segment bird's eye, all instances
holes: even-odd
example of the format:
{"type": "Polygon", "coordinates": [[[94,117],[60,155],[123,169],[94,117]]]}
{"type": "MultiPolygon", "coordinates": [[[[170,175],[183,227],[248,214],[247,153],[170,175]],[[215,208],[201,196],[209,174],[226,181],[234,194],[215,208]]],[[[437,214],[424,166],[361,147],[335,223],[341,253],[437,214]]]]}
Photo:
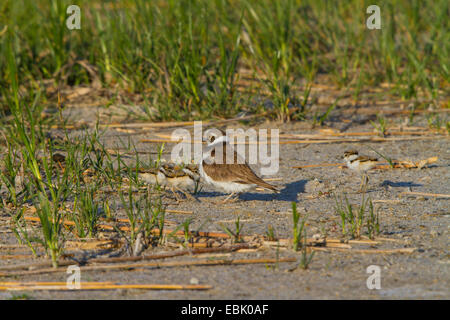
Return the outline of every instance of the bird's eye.
{"type": "Polygon", "coordinates": [[[210,139],[211,144],[213,141],[214,143],[215,137],[215,136],[211,136],[210,139]]]}

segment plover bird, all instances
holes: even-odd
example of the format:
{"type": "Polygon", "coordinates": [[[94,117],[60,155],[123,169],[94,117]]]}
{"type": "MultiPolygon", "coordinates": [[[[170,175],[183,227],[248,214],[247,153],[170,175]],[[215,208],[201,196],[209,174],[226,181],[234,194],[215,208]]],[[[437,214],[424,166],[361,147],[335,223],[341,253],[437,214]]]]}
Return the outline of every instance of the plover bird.
{"type": "Polygon", "coordinates": [[[222,202],[224,203],[231,199],[234,195],[249,191],[259,186],[277,193],[280,191],[273,186],[267,183],[257,176],[242,157],[229,145],[227,137],[222,130],[221,133],[217,134],[212,132],[207,135],[206,140],[208,144],[200,162],[199,167],[200,175],[205,182],[222,191],[231,194],[222,202]],[[233,157],[230,157],[232,163],[227,163],[227,145],[234,154],[233,157]],[[222,148],[222,160],[219,153],[216,158],[215,147],[222,148]]]}
{"type": "Polygon", "coordinates": [[[374,167],[378,163],[378,159],[376,158],[364,156],[360,156],[357,151],[353,150],[344,152],[343,158],[346,163],[346,166],[350,169],[357,172],[361,175],[361,182],[359,192],[365,192],[366,188],[369,178],[366,172],[374,167]]]}
{"type": "Polygon", "coordinates": [[[140,167],[138,171],[138,175],[140,180],[147,184],[155,184],[160,185],[162,186],[166,184],[166,175],[158,168],[144,168],[140,167]]]}
{"type": "Polygon", "coordinates": [[[148,184],[157,184],[171,189],[174,195],[176,195],[175,190],[181,192],[188,198],[195,199],[184,191],[191,191],[195,192],[198,188],[200,177],[197,166],[192,164],[182,164],[166,163],[157,168],[139,168],[139,178],[144,182],[148,184]]]}
{"type": "Polygon", "coordinates": [[[164,164],[160,167],[160,171],[165,175],[165,184],[176,189],[180,189],[193,191],[197,190],[200,177],[198,170],[198,166],[191,164],[179,164],[164,164]]]}

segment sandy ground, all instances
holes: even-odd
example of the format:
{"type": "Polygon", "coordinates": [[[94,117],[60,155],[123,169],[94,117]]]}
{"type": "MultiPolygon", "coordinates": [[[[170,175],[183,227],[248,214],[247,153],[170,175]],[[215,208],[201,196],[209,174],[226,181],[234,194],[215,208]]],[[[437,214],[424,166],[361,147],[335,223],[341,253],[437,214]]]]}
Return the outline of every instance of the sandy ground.
{"type": "MultiPolygon", "coordinates": [[[[423,140],[352,143],[308,144],[289,144],[280,146],[280,171],[270,178],[282,178],[272,183],[281,189],[280,195],[256,191],[242,195],[237,203],[216,204],[226,196],[205,186],[197,196],[200,202],[185,200],[178,204],[168,197],[164,201],[168,209],[193,210],[193,215],[167,213],[167,219],[181,222],[188,218],[193,218],[192,230],[202,225],[202,231],[222,231],[220,223],[233,229],[235,220],[240,216],[244,235],[265,234],[271,224],[277,237],[288,238],[292,237],[292,217],[291,202],[296,200],[299,211],[308,216],[307,225],[308,236],[326,233],[332,238],[340,238],[340,219],[335,212],[335,199],[332,194],[346,193],[351,204],[360,204],[362,195],[356,192],[360,181],[358,175],[340,167],[293,169],[292,166],[342,162],[339,158],[346,149],[357,149],[366,155],[377,156],[370,147],[395,159],[407,159],[416,161],[438,155],[439,160],[428,168],[416,169],[371,170],[367,195],[373,200],[380,216],[380,237],[397,241],[382,241],[376,249],[417,248],[413,253],[367,254],[351,251],[316,252],[308,270],[295,268],[299,262],[301,253],[286,249],[279,250],[279,258],[294,257],[298,262],[280,264],[275,268],[262,264],[256,265],[211,266],[164,268],[141,268],[125,271],[89,271],[82,274],[82,281],[111,281],[123,283],[175,283],[188,284],[192,281],[213,286],[209,291],[153,291],[139,290],[39,292],[27,292],[29,298],[46,299],[274,299],[450,299],[449,246],[449,198],[402,196],[404,191],[450,194],[450,157],[449,138],[440,138],[423,140]],[[370,275],[365,271],[370,264],[381,267],[381,289],[368,290],[365,282],[370,275]]],[[[150,133],[127,134],[109,129],[102,138],[108,146],[116,146],[120,134],[125,142],[131,136],[138,150],[155,151],[155,145],[139,142],[143,138],[149,137],[150,133]]],[[[254,252],[217,254],[212,256],[223,258],[276,258],[276,249],[262,248],[254,252]]],[[[281,133],[314,133],[306,122],[298,122],[280,126],[281,133]]],[[[67,274],[59,274],[19,277],[24,281],[66,281],[67,274]]],[[[329,127],[351,131],[373,131],[371,124],[354,124],[349,129],[348,124],[331,122],[329,127]]],[[[14,234],[0,233],[0,243],[17,243],[14,234]]],[[[22,292],[0,292],[0,299],[7,299],[22,292]]],[[[170,261],[198,260],[202,257],[178,257],[170,261]]],[[[276,123],[262,123],[259,127],[279,128],[276,123]]],[[[426,126],[426,120],[417,118],[415,125],[426,126]]],[[[2,265],[19,263],[13,260],[3,260],[2,265]]],[[[150,253],[159,249],[149,249],[144,253],[150,253]]]]}

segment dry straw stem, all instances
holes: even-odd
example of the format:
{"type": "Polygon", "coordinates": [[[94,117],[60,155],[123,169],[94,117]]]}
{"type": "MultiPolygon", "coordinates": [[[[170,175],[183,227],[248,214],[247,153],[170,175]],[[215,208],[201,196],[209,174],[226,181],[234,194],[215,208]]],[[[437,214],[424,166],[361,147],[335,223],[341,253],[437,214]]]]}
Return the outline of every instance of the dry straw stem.
{"type": "Polygon", "coordinates": [[[407,243],[409,242],[401,239],[385,238],[381,237],[377,237],[377,240],[381,241],[392,242],[403,243],[407,243]]]}
{"type": "Polygon", "coordinates": [[[102,124],[98,125],[101,127],[114,128],[168,128],[172,127],[189,126],[193,126],[195,122],[191,121],[187,121],[183,122],[149,122],[127,123],[118,123],[102,124]]]}
{"type": "MultiPolygon", "coordinates": [[[[202,243],[194,242],[189,242],[191,243],[187,244],[187,247],[192,248],[214,248],[219,247],[223,244],[219,243],[213,242],[200,242],[202,243]]],[[[181,246],[181,245],[182,244],[178,245],[181,246]]]]}
{"type": "MultiPolygon", "coordinates": [[[[333,243],[329,242],[331,243],[321,243],[317,244],[307,243],[308,248],[309,247],[313,247],[319,245],[320,247],[327,248],[342,248],[349,249],[353,248],[348,244],[342,243],[333,243]]],[[[290,246],[290,244],[284,243],[283,244],[279,243],[276,241],[265,241],[263,244],[265,245],[277,247],[286,247],[290,246]]],[[[291,242],[292,244],[292,239],[291,242]]]]}
{"type": "Polygon", "coordinates": [[[389,199],[376,199],[371,202],[376,203],[401,203],[402,201],[403,200],[389,199]]]}
{"type": "MultiPolygon", "coordinates": [[[[126,218],[118,218],[114,220],[114,221],[126,223],[130,223],[130,220],[126,218]]],[[[177,222],[168,220],[165,219],[164,222],[167,226],[169,224],[176,225],[177,225],[177,222]]],[[[137,220],[139,223],[142,222],[142,219],[137,219],[137,220]]],[[[167,210],[166,211],[167,213],[167,210]]]]}
{"type": "MultiPolygon", "coordinates": [[[[181,122],[149,122],[127,123],[118,123],[104,124],[100,124],[100,127],[117,128],[139,128],[143,129],[154,128],[160,128],[183,127],[194,126],[194,121],[187,121],[181,122]]],[[[212,121],[202,121],[202,124],[207,126],[216,125],[238,121],[246,120],[260,117],[265,116],[271,112],[265,112],[263,113],[250,115],[242,117],[238,117],[229,119],[224,119],[212,121]]]]}
{"type": "Polygon", "coordinates": [[[389,254],[404,253],[409,254],[414,252],[417,248],[409,248],[387,249],[349,249],[337,248],[333,248],[333,250],[329,250],[329,248],[317,247],[309,247],[311,250],[328,252],[335,251],[351,253],[373,254],[389,254]]]}
{"type": "MultiPolygon", "coordinates": [[[[223,233],[211,232],[191,232],[188,234],[195,236],[214,238],[231,238],[228,234],[223,233]]],[[[185,234],[183,230],[180,230],[174,233],[172,232],[175,230],[164,229],[163,233],[166,234],[181,235],[185,234]]],[[[105,230],[114,230],[114,226],[103,224],[98,224],[97,228],[105,230]]],[[[68,226],[74,226],[75,222],[69,220],[65,220],[61,223],[68,226]]],[[[25,217],[25,219],[31,221],[36,222],[40,222],[39,217],[25,217]]],[[[130,231],[130,227],[126,226],[117,227],[122,231],[130,231]]],[[[157,229],[152,231],[153,234],[158,235],[160,234],[160,231],[157,229]]]]}
{"type": "MultiPolygon", "coordinates": [[[[99,224],[98,226],[97,224],[97,228],[105,230],[114,230],[114,227],[112,226],[103,224],[99,224]]],[[[40,219],[38,217],[34,217],[26,216],[23,218],[28,221],[36,222],[40,223],[40,219]]],[[[77,224],[73,221],[67,220],[63,220],[62,223],[63,225],[68,226],[74,226],[77,224]]],[[[131,229],[128,227],[123,226],[118,228],[121,230],[124,231],[128,231],[131,229]]]]}
{"type": "MultiPolygon", "coordinates": [[[[397,108],[387,109],[378,109],[371,107],[365,108],[359,108],[357,109],[353,108],[349,108],[340,110],[342,114],[359,114],[370,115],[374,114],[389,115],[393,115],[404,114],[408,115],[412,113],[414,114],[418,114],[441,113],[445,113],[450,112],[450,109],[444,108],[435,109],[431,110],[413,110],[415,111],[407,110],[402,110],[397,108]]],[[[389,104],[394,104],[393,102],[389,104]]],[[[399,104],[401,103],[396,103],[399,104]]]]}
{"type": "Polygon", "coordinates": [[[172,284],[116,284],[109,282],[82,282],[79,289],[69,289],[66,283],[56,282],[53,283],[49,282],[33,282],[29,283],[23,282],[0,282],[0,290],[5,291],[26,291],[49,290],[68,290],[72,291],[77,290],[105,290],[128,289],[162,290],[207,290],[213,287],[209,285],[194,285],[172,284]]]}
{"type": "MultiPolygon", "coordinates": [[[[331,133],[320,135],[321,137],[326,136],[328,135],[334,137],[358,136],[379,136],[379,132],[329,132],[331,133]]],[[[424,131],[391,131],[387,130],[385,134],[385,136],[394,135],[400,136],[419,135],[424,135],[437,134],[433,131],[428,130],[424,131]]]]}
{"type": "Polygon", "coordinates": [[[250,248],[250,244],[237,244],[235,245],[229,245],[220,247],[210,248],[199,248],[183,250],[167,253],[154,254],[135,257],[128,257],[106,258],[98,258],[90,259],[86,262],[91,263],[111,263],[124,262],[141,261],[150,260],[163,259],[187,255],[196,255],[213,253],[222,252],[231,252],[236,251],[242,249],[250,248]]]}
{"type": "MultiPolygon", "coordinates": [[[[172,267],[199,266],[231,265],[248,264],[265,264],[289,262],[295,262],[296,258],[286,258],[270,259],[263,258],[261,259],[243,259],[225,260],[227,259],[213,260],[187,261],[155,262],[127,264],[105,265],[81,266],[80,271],[105,270],[113,270],[142,268],[157,267],[155,268],[172,267]]],[[[22,276],[39,274],[50,273],[66,272],[66,268],[47,268],[37,270],[18,272],[0,273],[0,276],[22,276]]]]}
{"type": "MultiPolygon", "coordinates": [[[[191,214],[195,213],[193,211],[189,211],[173,209],[166,209],[165,212],[168,213],[190,214],[191,214]]],[[[34,206],[30,206],[32,207],[27,208],[26,213],[28,214],[32,214],[36,212],[36,208],[34,206]]],[[[25,219],[31,221],[39,222],[40,221],[38,217],[25,216],[25,219]]],[[[129,222],[129,219],[126,219],[118,218],[113,221],[122,222],[129,222]]],[[[165,220],[165,223],[176,223],[173,221],[165,220]]],[[[72,225],[74,222],[66,220],[67,221],[68,221],[68,225],[72,225]]],[[[106,220],[103,218],[101,218],[102,221],[106,220]]]]}
{"type": "Polygon", "coordinates": [[[29,254],[22,254],[4,255],[0,255],[0,260],[4,261],[7,260],[15,260],[28,259],[32,258],[31,253],[29,254]]]}
{"type": "MultiPolygon", "coordinates": [[[[438,157],[434,156],[427,159],[422,160],[414,162],[413,161],[405,160],[394,160],[392,161],[394,166],[394,168],[409,168],[407,169],[414,168],[418,168],[420,169],[429,164],[430,164],[434,163],[438,161],[438,157]]],[[[389,169],[392,168],[388,165],[379,165],[374,168],[375,169],[389,169]]]]}
{"type": "Polygon", "coordinates": [[[66,241],[64,244],[64,248],[67,249],[92,250],[100,249],[107,249],[117,247],[119,243],[119,241],[115,240],[92,240],[88,241],[66,241]]]}
{"type": "MultiPolygon", "coordinates": [[[[33,270],[37,268],[44,267],[51,267],[52,263],[49,261],[46,262],[34,263],[31,264],[29,263],[13,265],[8,265],[0,266],[0,270],[19,270],[24,269],[33,270]]],[[[58,263],[59,267],[72,265],[77,264],[73,261],[65,261],[59,260],[58,263]]],[[[1,277],[1,273],[0,271],[0,275],[1,277]]]]}
{"type": "MultiPolygon", "coordinates": [[[[3,282],[0,282],[0,286],[33,286],[37,285],[42,286],[66,286],[68,282],[52,282],[26,281],[28,282],[20,281],[7,281],[3,282]]],[[[110,285],[115,284],[114,282],[80,282],[81,285],[110,285]]]]}
{"type": "Polygon", "coordinates": [[[181,210],[170,209],[166,209],[165,212],[168,213],[183,214],[192,214],[195,212],[191,211],[181,210]]]}
{"type": "Polygon", "coordinates": [[[267,181],[283,181],[283,178],[265,178],[262,180],[267,181]]]}
{"type": "MultiPolygon", "coordinates": [[[[190,237],[191,236],[201,237],[212,238],[222,238],[226,239],[231,237],[228,234],[215,232],[202,232],[198,231],[200,232],[189,232],[190,237]]],[[[174,230],[164,229],[163,233],[166,234],[170,234],[180,236],[184,236],[185,234],[184,230],[180,230],[174,233],[173,234],[174,230]]],[[[156,235],[160,235],[160,230],[156,229],[157,230],[152,230],[152,234],[156,235]]],[[[131,230],[127,227],[120,228],[124,231],[128,231],[131,230]],[[126,228],[127,229],[122,229],[122,228],[126,228]]]]}
{"type": "MultiPolygon", "coordinates": [[[[350,137],[379,136],[378,132],[371,131],[367,132],[337,132],[332,129],[320,129],[319,132],[321,133],[305,134],[278,134],[279,138],[284,139],[305,139],[320,140],[333,138],[331,140],[336,141],[335,137],[350,137]]],[[[397,136],[426,135],[438,135],[437,131],[421,127],[417,127],[416,130],[406,130],[407,128],[400,130],[387,130],[385,134],[386,136],[393,135],[397,136]]],[[[171,134],[161,133],[154,133],[158,138],[165,139],[160,141],[169,141],[173,142],[171,134]]],[[[246,136],[246,134],[235,134],[236,137],[241,136],[246,136]]],[[[272,138],[269,131],[266,138],[272,138]]]]}
{"type": "MultiPolygon", "coordinates": [[[[310,238],[306,239],[306,245],[311,246],[316,246],[334,244],[355,244],[360,245],[362,244],[374,246],[375,245],[381,244],[382,241],[393,242],[397,242],[404,243],[404,240],[388,238],[378,238],[375,240],[371,240],[363,236],[362,239],[354,240],[347,240],[330,238],[326,238],[320,239],[310,238]]],[[[292,239],[279,239],[276,241],[263,241],[263,244],[271,246],[288,246],[292,243],[292,239]]]]}
{"type": "MultiPolygon", "coordinates": [[[[40,218],[39,217],[35,217],[25,216],[24,219],[28,221],[35,222],[40,222],[40,218]]],[[[73,221],[67,220],[65,220],[61,223],[67,226],[74,226],[77,224],[73,221]]]]}
{"type": "MultiPolygon", "coordinates": [[[[346,248],[350,249],[353,248],[349,245],[353,244],[362,245],[360,244],[369,245],[377,245],[381,243],[379,241],[367,240],[352,240],[344,241],[340,239],[322,239],[308,238],[306,241],[307,246],[317,246],[331,248],[346,248]]],[[[263,245],[274,246],[290,246],[292,242],[292,239],[280,239],[276,241],[263,241],[263,245]]]]}
{"type": "MultiPolygon", "coordinates": [[[[147,255],[132,257],[123,257],[101,258],[94,258],[84,261],[84,263],[107,263],[130,262],[152,260],[163,259],[187,255],[197,255],[214,253],[223,252],[231,252],[236,251],[242,249],[246,249],[252,247],[248,244],[236,244],[234,245],[228,245],[220,247],[212,248],[205,248],[187,249],[166,253],[162,253],[147,255]]],[[[28,270],[36,269],[42,267],[50,267],[52,263],[48,262],[41,263],[27,264],[18,265],[4,266],[0,266],[0,270],[7,270],[30,269],[28,270]]],[[[60,260],[58,263],[59,266],[66,266],[75,264],[75,261],[66,261],[60,260]]]]}
{"type": "MultiPolygon", "coordinates": [[[[22,244],[0,244],[0,249],[8,250],[13,249],[27,249],[30,248],[26,245],[22,244]]],[[[42,245],[40,244],[36,244],[35,247],[42,247],[42,245]]]]}
{"type": "Polygon", "coordinates": [[[446,194],[439,194],[431,193],[413,192],[403,192],[399,194],[401,195],[414,196],[430,197],[443,198],[450,198],[450,195],[446,194]]]}
{"type": "Polygon", "coordinates": [[[343,163],[323,163],[321,164],[304,165],[302,166],[293,166],[292,168],[300,169],[307,168],[317,168],[322,167],[339,166],[345,166],[345,164],[343,163]]]}
{"type": "MultiPolygon", "coordinates": [[[[376,142],[399,141],[424,140],[441,139],[449,139],[445,136],[427,136],[411,137],[389,138],[377,137],[373,136],[375,137],[359,138],[328,139],[314,140],[295,140],[279,141],[273,144],[281,145],[298,144],[318,144],[335,143],[368,142],[376,142]]],[[[179,141],[167,139],[141,139],[140,142],[145,143],[179,143],[179,141]]],[[[247,141],[242,143],[236,142],[232,144],[236,145],[259,145],[264,143],[251,141],[252,142],[247,141]]],[[[191,143],[204,143],[201,141],[191,141],[191,143]]],[[[271,144],[273,142],[267,142],[271,144]]]]}

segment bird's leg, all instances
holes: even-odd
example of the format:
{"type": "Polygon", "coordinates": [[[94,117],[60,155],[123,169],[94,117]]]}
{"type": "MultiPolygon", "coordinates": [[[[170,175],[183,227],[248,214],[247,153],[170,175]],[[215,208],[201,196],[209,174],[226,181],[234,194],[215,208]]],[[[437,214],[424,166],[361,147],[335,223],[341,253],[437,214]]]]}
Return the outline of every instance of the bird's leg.
{"type": "Polygon", "coordinates": [[[361,193],[363,189],[364,179],[364,173],[361,177],[361,181],[360,186],[358,192],[359,193],[361,193]]]}
{"type": "Polygon", "coordinates": [[[173,185],[171,188],[172,193],[174,196],[177,202],[177,205],[180,201],[181,203],[181,200],[177,194],[175,190],[175,188],[173,185]]]}
{"type": "Polygon", "coordinates": [[[361,193],[365,193],[367,190],[367,185],[369,180],[368,175],[364,173],[361,178],[361,182],[359,191],[357,192],[361,193]]]}
{"type": "Polygon", "coordinates": [[[364,190],[364,194],[367,190],[367,188],[369,181],[369,177],[366,173],[365,175],[365,179],[364,190]]]}
{"type": "Polygon", "coordinates": [[[183,190],[179,188],[175,187],[174,186],[175,190],[176,190],[180,192],[185,195],[186,198],[191,200],[195,200],[195,201],[199,202],[199,200],[183,190]]]}
{"type": "MultiPolygon", "coordinates": [[[[226,199],[222,201],[222,203],[226,203],[228,201],[235,195],[237,194],[234,192],[230,194],[226,199]]],[[[232,202],[236,201],[237,198],[236,198],[232,200],[234,201],[232,202]]]]}

